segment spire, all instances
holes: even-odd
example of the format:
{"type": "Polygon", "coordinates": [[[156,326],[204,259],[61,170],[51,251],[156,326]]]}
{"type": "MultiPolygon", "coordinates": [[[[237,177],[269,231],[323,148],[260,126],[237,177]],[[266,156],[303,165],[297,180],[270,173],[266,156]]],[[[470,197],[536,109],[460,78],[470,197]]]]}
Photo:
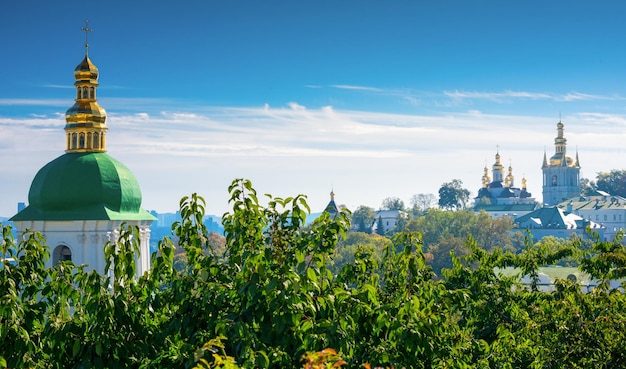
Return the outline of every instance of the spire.
{"type": "Polygon", "coordinates": [[[504,167],[501,163],[501,157],[499,153],[499,145],[497,145],[497,152],[495,156],[496,161],[492,167],[492,171],[493,181],[496,182],[502,182],[503,180],[503,175],[504,167]]]}
{"type": "Polygon", "coordinates": [[[508,173],[505,179],[505,187],[514,187],[514,179],[513,170],[511,164],[510,164],[508,168],[508,173]]]}
{"type": "Polygon", "coordinates": [[[564,154],[565,156],[566,144],[567,140],[564,137],[564,125],[560,120],[557,125],[557,136],[555,139],[555,155],[561,155],[563,160],[564,158],[565,160],[564,154]]]}
{"type": "Polygon", "coordinates": [[[542,168],[546,168],[548,167],[547,156],[545,146],[544,148],[544,155],[543,159],[542,168]]]}
{"type": "Polygon", "coordinates": [[[488,168],[485,164],[484,171],[482,178],[482,187],[486,189],[491,180],[488,173],[488,168]]]}
{"type": "Polygon", "coordinates": [[[334,196],[335,196],[334,190],[331,189],[330,196],[330,201],[326,207],[324,211],[328,213],[333,217],[339,212],[339,210],[334,200],[334,196]]]}
{"type": "Polygon", "coordinates": [[[93,31],[88,26],[88,19],[86,19],[85,22],[85,27],[82,27],[81,30],[85,32],[85,54],[87,57],[88,53],[88,46],[89,48],[88,41],[88,33],[93,31]]]}
{"type": "Polygon", "coordinates": [[[96,97],[96,90],[98,86],[98,69],[91,61],[88,56],[87,34],[93,31],[87,27],[89,21],[86,21],[86,26],[80,29],[86,33],[85,56],[81,63],[74,70],[76,93],[75,104],[66,111],[66,125],[64,129],[66,133],[66,152],[102,152],[106,151],[106,113],[104,109],[99,106],[96,97]]]}
{"type": "Polygon", "coordinates": [[[576,149],[576,153],[575,164],[574,166],[580,168],[579,158],[578,153],[578,146],[576,149]]]}

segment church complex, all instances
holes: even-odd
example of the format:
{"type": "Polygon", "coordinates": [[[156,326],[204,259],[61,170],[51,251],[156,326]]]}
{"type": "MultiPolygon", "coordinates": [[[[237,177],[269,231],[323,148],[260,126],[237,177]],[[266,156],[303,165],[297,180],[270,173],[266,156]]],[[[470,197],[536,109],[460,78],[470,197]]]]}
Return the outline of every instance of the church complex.
{"type": "MultiPolygon", "coordinates": [[[[66,111],[65,140],[65,153],[40,169],[33,179],[28,196],[29,204],[10,219],[15,225],[19,238],[27,230],[40,231],[45,237],[51,250],[52,258],[48,262],[48,267],[64,260],[70,260],[79,265],[86,264],[88,268],[103,272],[106,264],[103,245],[108,241],[116,242],[120,225],[124,223],[138,227],[140,234],[140,252],[137,258],[137,274],[141,275],[150,268],[150,227],[155,217],[141,208],[142,196],[137,180],[128,168],[106,153],[107,124],[105,110],[99,106],[96,95],[98,85],[98,70],[89,58],[87,36],[91,30],[86,25],[82,30],[86,32],[85,57],[74,70],[76,94],[75,104],[66,111]]],[[[533,234],[552,235],[566,237],[572,233],[582,234],[588,227],[603,233],[605,240],[626,227],[626,199],[599,192],[587,197],[582,197],[580,187],[580,164],[577,151],[574,158],[568,154],[563,122],[558,121],[555,142],[555,153],[548,159],[545,151],[541,169],[543,173],[543,207],[539,205],[527,188],[526,178],[522,178],[520,187],[516,186],[512,165],[505,170],[498,147],[491,170],[485,165],[481,186],[474,202],[474,211],[485,211],[494,217],[511,216],[519,228],[529,229],[533,234]]],[[[337,213],[333,192],[327,211],[337,213]]]]}
{"type": "Polygon", "coordinates": [[[577,234],[586,237],[588,228],[598,233],[603,240],[613,239],[619,231],[626,229],[626,199],[599,191],[583,196],[580,187],[580,164],[578,152],[573,157],[567,153],[567,140],[564,134],[564,125],[560,120],[557,124],[557,135],[554,142],[555,152],[549,159],[545,151],[541,167],[543,180],[542,187],[543,203],[541,207],[526,189],[526,179],[522,178],[522,188],[515,187],[512,167],[510,165],[506,176],[504,174],[504,167],[500,161],[500,153],[496,152],[496,160],[492,168],[492,177],[485,166],[482,181],[482,187],[475,198],[474,211],[485,211],[493,217],[512,216],[518,228],[530,230],[536,240],[548,235],[564,238],[577,234]]]}

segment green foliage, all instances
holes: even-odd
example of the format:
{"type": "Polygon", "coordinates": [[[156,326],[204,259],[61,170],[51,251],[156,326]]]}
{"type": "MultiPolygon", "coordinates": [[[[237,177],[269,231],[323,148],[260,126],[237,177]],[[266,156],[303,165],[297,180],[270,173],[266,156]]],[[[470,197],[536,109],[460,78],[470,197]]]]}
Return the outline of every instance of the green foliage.
{"type": "Polygon", "coordinates": [[[431,208],[437,204],[437,197],[433,194],[430,193],[426,194],[420,193],[422,194],[416,194],[411,197],[411,214],[413,219],[421,215],[431,208]]]}
{"type": "Polygon", "coordinates": [[[439,196],[438,204],[440,208],[448,210],[455,210],[464,209],[468,203],[469,199],[470,191],[462,187],[463,184],[461,180],[457,179],[454,179],[450,182],[443,183],[438,192],[439,196]]]}
{"type": "Polygon", "coordinates": [[[468,255],[471,251],[466,245],[468,235],[471,235],[480,248],[490,251],[499,248],[506,248],[512,250],[512,218],[506,217],[493,219],[486,212],[474,213],[468,210],[457,211],[453,212],[433,208],[421,217],[409,221],[405,228],[408,231],[421,233],[426,251],[432,258],[431,264],[436,273],[440,275],[442,268],[452,268],[451,252],[458,256],[468,255]]]}
{"type": "Polygon", "coordinates": [[[330,263],[330,268],[334,274],[338,274],[345,265],[362,263],[365,260],[373,260],[377,263],[381,262],[386,249],[393,243],[390,239],[376,234],[369,234],[361,232],[349,232],[345,239],[339,241],[330,263]]]}
{"type": "Polygon", "coordinates": [[[66,262],[47,270],[44,266],[49,250],[40,234],[27,231],[19,242],[12,238],[10,227],[3,227],[2,253],[16,262],[2,260],[0,276],[0,367],[178,368],[216,368],[371,367],[442,368],[613,368],[626,366],[626,297],[609,282],[626,275],[626,252],[619,240],[604,243],[597,239],[587,250],[575,243],[531,245],[528,237],[517,254],[498,247],[506,239],[479,233],[501,229],[483,217],[454,212],[460,217],[448,219],[445,211],[433,209],[391,239],[360,233],[348,234],[350,215],[346,210],[332,218],[326,213],[304,228],[308,207],[304,196],[280,198],[267,195],[267,205],[261,205],[249,180],[235,180],[229,189],[232,212],[222,217],[226,233],[224,253],[210,249],[215,245],[202,222],[205,200],[194,194],[181,200],[181,221],[172,227],[186,258],[180,269],[174,268],[175,247],[168,238],[159,241],[159,251],[152,256],[151,272],[137,278],[134,262],[137,250],[137,228],[121,225],[117,243],[105,245],[109,272],[104,276],[66,262]],[[589,294],[571,280],[556,280],[554,292],[539,292],[536,283],[540,267],[567,258],[579,261],[581,269],[601,284],[589,294]],[[455,241],[450,261],[437,278],[428,260],[434,242],[441,246],[448,237],[455,241]],[[356,247],[334,274],[330,267],[342,248],[356,247]],[[521,285],[518,276],[500,275],[502,268],[514,268],[532,279],[530,286],[521,285]],[[438,235],[429,233],[429,227],[441,226],[438,235]],[[457,246],[461,233],[472,234],[457,246]]]}
{"type": "Polygon", "coordinates": [[[396,197],[389,197],[384,199],[381,205],[381,210],[398,210],[402,211],[405,210],[405,206],[404,202],[400,199],[396,197]]]}
{"type": "Polygon", "coordinates": [[[376,214],[373,208],[365,206],[359,206],[352,214],[352,228],[357,230],[358,232],[371,233],[372,231],[372,227],[376,219],[376,214]]]}
{"type": "Polygon", "coordinates": [[[620,170],[614,169],[609,172],[598,172],[597,175],[595,185],[592,181],[591,185],[596,188],[595,189],[606,192],[611,195],[618,196],[626,197],[626,170],[620,170]]]}

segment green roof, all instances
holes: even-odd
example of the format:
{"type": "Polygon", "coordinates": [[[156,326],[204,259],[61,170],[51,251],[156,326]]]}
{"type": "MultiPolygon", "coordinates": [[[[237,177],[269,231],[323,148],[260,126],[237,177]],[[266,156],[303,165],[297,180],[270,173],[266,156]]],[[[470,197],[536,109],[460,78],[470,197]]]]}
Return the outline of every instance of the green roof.
{"type": "Polygon", "coordinates": [[[31,185],[29,193],[29,205],[10,219],[14,221],[34,220],[155,220],[153,216],[141,208],[142,197],[138,182],[130,170],[120,162],[103,152],[95,152],[79,153],[73,152],[64,154],[46,165],[37,173],[31,185]]]}

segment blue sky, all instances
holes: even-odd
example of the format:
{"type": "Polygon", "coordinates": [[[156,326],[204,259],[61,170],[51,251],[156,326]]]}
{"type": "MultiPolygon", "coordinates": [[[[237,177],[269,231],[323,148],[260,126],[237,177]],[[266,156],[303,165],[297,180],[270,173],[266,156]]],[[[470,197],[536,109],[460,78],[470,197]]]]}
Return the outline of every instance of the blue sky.
{"type": "Polygon", "coordinates": [[[512,165],[518,186],[525,175],[531,192],[541,201],[541,163],[545,149],[551,156],[559,115],[564,122],[571,154],[578,148],[584,177],[594,178],[597,172],[626,168],[626,39],[625,4],[619,1],[280,1],[106,1],[27,1],[5,3],[0,14],[0,152],[4,178],[0,187],[0,216],[14,215],[17,201],[27,201],[28,188],[38,169],[64,152],[64,113],[73,103],[73,70],[84,55],[84,20],[89,18],[89,55],[100,71],[99,104],[108,111],[108,152],[133,170],[143,188],[143,207],[163,212],[176,210],[180,197],[195,192],[205,196],[209,212],[220,214],[228,210],[226,188],[235,177],[250,178],[259,192],[282,197],[305,193],[314,211],[323,209],[333,188],[338,202],[353,209],[362,204],[378,208],[384,198],[394,196],[408,203],[414,193],[436,193],[440,185],[458,177],[475,197],[485,163],[492,166],[497,144],[505,166],[512,165]]]}

